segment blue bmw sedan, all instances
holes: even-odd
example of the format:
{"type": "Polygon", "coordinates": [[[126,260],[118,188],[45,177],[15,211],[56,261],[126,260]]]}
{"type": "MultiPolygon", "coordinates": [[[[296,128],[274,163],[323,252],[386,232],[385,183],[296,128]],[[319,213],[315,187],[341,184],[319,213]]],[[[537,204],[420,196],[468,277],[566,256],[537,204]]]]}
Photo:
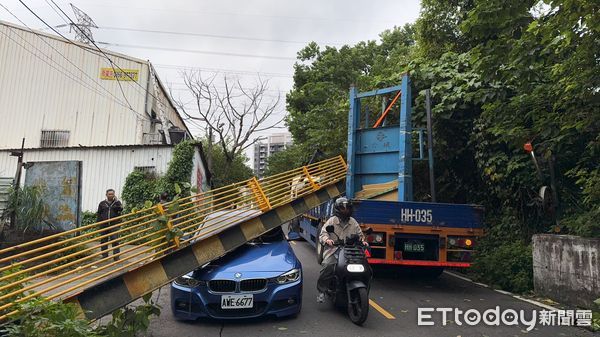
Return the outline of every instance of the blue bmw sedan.
{"type": "Polygon", "coordinates": [[[177,279],[171,285],[171,306],[174,317],[181,320],[195,320],[202,317],[225,319],[252,318],[267,315],[281,317],[297,315],[300,311],[302,302],[302,267],[285,237],[280,226],[217,260],[177,279]]]}

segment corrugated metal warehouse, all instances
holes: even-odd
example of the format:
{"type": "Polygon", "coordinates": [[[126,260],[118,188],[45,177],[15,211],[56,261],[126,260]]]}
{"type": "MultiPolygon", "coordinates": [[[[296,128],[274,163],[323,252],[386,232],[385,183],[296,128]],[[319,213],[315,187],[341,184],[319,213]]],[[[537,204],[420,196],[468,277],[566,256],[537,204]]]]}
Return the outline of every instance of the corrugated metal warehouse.
{"type": "MultiPolygon", "coordinates": [[[[127,175],[137,167],[161,173],[165,172],[175,144],[192,136],[150,62],[103,49],[106,56],[92,46],[0,21],[0,136],[0,177],[13,179],[17,168],[17,158],[9,154],[19,150],[24,137],[24,172],[20,183],[31,184],[31,178],[43,185],[52,184],[53,188],[44,198],[53,208],[68,209],[71,215],[83,210],[95,210],[99,201],[103,199],[107,188],[114,188],[119,196],[127,175]],[[77,171],[77,175],[69,176],[73,170],[77,171]]],[[[200,154],[194,156],[195,168],[191,181],[202,190],[207,190],[206,172],[200,154]]],[[[75,225],[76,217],[70,217],[71,221],[62,227],[66,229],[75,225]]]]}
{"type": "Polygon", "coordinates": [[[0,122],[0,148],[18,148],[25,137],[25,148],[46,147],[95,146],[169,143],[169,133],[163,138],[163,130],[178,129],[190,136],[185,124],[157,76],[149,76],[155,73],[149,62],[106,50],[104,51],[119,68],[115,71],[106,57],[90,46],[0,21],[0,122]],[[129,76],[123,74],[120,69],[126,71],[129,76]]]}

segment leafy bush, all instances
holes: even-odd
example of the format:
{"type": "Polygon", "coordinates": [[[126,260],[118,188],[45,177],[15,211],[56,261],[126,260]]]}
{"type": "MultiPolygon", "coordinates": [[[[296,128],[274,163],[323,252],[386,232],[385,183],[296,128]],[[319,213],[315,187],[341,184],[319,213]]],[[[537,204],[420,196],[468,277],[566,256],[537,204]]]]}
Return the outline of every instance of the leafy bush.
{"type": "Polygon", "coordinates": [[[92,211],[83,211],[81,215],[81,226],[84,226],[92,224],[96,222],[97,222],[97,216],[96,212],[92,211]]]}
{"type": "Polygon", "coordinates": [[[213,167],[211,180],[214,188],[225,186],[251,178],[253,175],[252,171],[245,163],[248,159],[242,155],[236,155],[231,163],[227,163],[227,161],[223,151],[220,147],[213,147],[212,156],[212,165],[213,167]]]}
{"type": "Polygon", "coordinates": [[[128,307],[114,311],[112,319],[108,324],[94,328],[89,320],[81,317],[75,304],[51,301],[41,298],[32,299],[18,305],[19,313],[15,320],[0,329],[0,334],[9,337],[134,337],[148,330],[150,317],[160,315],[160,307],[152,301],[149,295],[144,296],[144,304],[132,308],[128,307]]]}
{"type": "MultiPolygon", "coordinates": [[[[24,273],[6,280],[0,281],[0,287],[7,285],[14,282],[20,281],[24,279],[28,276],[26,273],[24,273]]],[[[0,296],[6,295],[17,290],[23,289],[24,285],[22,283],[17,285],[0,291],[0,296]]],[[[5,277],[16,273],[21,270],[21,266],[10,266],[12,267],[2,272],[0,276],[5,277]]],[[[25,295],[21,293],[7,298],[3,300],[3,303],[11,303],[15,301],[24,296],[25,295]]],[[[9,308],[4,310],[0,311],[0,315],[6,314],[13,309],[9,308]]]]}
{"type": "Polygon", "coordinates": [[[4,216],[9,216],[9,214],[15,214],[17,219],[16,224],[12,224],[13,228],[19,229],[24,232],[30,229],[41,228],[44,224],[44,220],[48,213],[48,207],[43,200],[44,189],[42,187],[34,186],[27,186],[17,189],[11,188],[9,194],[8,206],[4,216]]]}
{"type": "MultiPolygon", "coordinates": [[[[194,163],[193,162],[195,146],[193,141],[183,141],[175,146],[172,158],[169,163],[167,171],[164,176],[160,178],[157,184],[157,190],[155,190],[157,194],[167,192],[170,197],[174,196],[178,194],[175,189],[175,185],[184,186],[189,186],[194,163]]],[[[189,194],[189,190],[183,192],[183,195],[189,194]]]]}
{"type": "Polygon", "coordinates": [[[67,304],[59,302],[48,301],[42,298],[36,299],[19,304],[19,314],[15,323],[8,324],[0,333],[8,337],[36,337],[40,336],[49,337],[94,337],[99,336],[90,325],[88,320],[79,318],[79,312],[74,304],[67,304]]]}
{"type": "MultiPolygon", "coordinates": [[[[532,249],[531,245],[527,245],[519,240],[513,241],[509,240],[498,245],[488,245],[484,242],[482,248],[478,253],[475,258],[473,266],[470,271],[478,281],[489,284],[494,287],[504,289],[513,292],[520,293],[528,291],[533,288],[533,272],[532,249]]],[[[483,239],[489,241],[489,238],[483,239]]]]}
{"type": "Polygon", "coordinates": [[[123,189],[122,198],[125,204],[125,214],[135,208],[139,209],[143,208],[146,201],[156,199],[158,178],[155,175],[136,169],[127,176],[123,189]]]}
{"type": "Polygon", "coordinates": [[[600,223],[598,219],[600,216],[600,168],[593,170],[588,170],[584,169],[572,170],[568,175],[577,179],[576,183],[581,187],[583,197],[579,208],[583,208],[584,212],[578,209],[568,216],[563,222],[571,234],[587,237],[600,237],[600,223]]]}
{"type": "Polygon", "coordinates": [[[112,319],[110,323],[104,326],[100,326],[96,331],[100,336],[115,337],[133,337],[138,336],[139,333],[147,331],[149,326],[151,316],[159,316],[161,307],[151,300],[151,294],[148,294],[143,297],[144,304],[131,308],[132,307],[127,307],[114,311],[112,315],[112,319]]]}
{"type": "Polygon", "coordinates": [[[311,153],[305,150],[301,147],[297,145],[292,145],[292,146],[282,151],[275,153],[267,158],[267,168],[264,176],[269,176],[290,170],[300,166],[308,159],[308,155],[306,155],[311,153]]]}

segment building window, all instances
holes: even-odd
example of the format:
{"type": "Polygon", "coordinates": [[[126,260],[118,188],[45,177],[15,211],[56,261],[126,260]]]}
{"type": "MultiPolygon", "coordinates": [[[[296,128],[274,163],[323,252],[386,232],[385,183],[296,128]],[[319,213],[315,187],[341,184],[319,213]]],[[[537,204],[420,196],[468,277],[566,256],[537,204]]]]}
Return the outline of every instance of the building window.
{"type": "Polygon", "coordinates": [[[45,148],[65,147],[68,146],[70,134],[70,131],[62,130],[41,130],[41,138],[40,147],[45,148]]]}
{"type": "Polygon", "coordinates": [[[156,173],[156,167],[154,166],[135,166],[134,169],[150,175],[155,175],[156,173]]]}

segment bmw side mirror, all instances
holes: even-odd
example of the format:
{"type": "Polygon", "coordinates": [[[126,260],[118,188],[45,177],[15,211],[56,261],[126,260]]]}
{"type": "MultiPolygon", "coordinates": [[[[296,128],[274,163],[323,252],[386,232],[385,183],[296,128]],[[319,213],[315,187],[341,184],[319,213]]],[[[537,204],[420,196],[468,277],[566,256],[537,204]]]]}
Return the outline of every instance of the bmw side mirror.
{"type": "Polygon", "coordinates": [[[329,233],[334,233],[334,227],[333,225],[329,225],[327,226],[326,227],[326,231],[329,233]]]}

